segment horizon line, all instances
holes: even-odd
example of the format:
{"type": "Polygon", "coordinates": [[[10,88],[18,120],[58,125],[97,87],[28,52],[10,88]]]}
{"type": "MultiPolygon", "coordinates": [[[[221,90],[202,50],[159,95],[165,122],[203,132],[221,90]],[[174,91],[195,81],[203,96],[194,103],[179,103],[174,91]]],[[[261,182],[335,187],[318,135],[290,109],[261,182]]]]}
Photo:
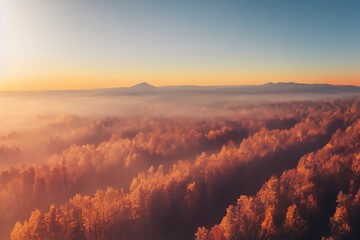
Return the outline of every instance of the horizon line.
{"type": "Polygon", "coordinates": [[[28,90],[0,90],[0,93],[31,93],[54,92],[65,92],[88,91],[104,90],[117,89],[130,89],[142,84],[146,84],[150,87],[160,88],[175,87],[233,87],[251,87],[262,86],[272,84],[276,85],[277,84],[286,84],[309,85],[325,85],[330,86],[353,87],[360,88],[360,83],[359,85],[347,84],[339,84],[323,83],[317,82],[309,83],[290,81],[270,81],[265,83],[257,84],[223,84],[225,85],[219,84],[210,85],[188,84],[183,84],[161,85],[154,85],[146,81],[140,82],[130,86],[121,86],[109,87],[87,88],[76,88],[72,89],[68,88],[60,89],[50,89],[28,90]]]}

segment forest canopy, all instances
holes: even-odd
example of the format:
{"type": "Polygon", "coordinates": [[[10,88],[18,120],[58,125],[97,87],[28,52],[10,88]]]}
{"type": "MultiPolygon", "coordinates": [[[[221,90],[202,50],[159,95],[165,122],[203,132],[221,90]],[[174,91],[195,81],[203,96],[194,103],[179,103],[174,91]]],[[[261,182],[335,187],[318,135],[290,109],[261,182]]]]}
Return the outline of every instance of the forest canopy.
{"type": "MultiPolygon", "coordinates": [[[[137,114],[89,114],[72,112],[35,115],[37,124],[0,130],[0,238],[15,240],[40,239],[58,240],[105,239],[202,239],[353,239],[360,234],[360,229],[357,223],[360,218],[360,102],[356,98],[320,100],[302,100],[263,102],[248,104],[220,103],[201,117],[196,114],[141,112],[137,114]]],[[[202,109],[202,103],[197,103],[193,108],[202,109]]]]}

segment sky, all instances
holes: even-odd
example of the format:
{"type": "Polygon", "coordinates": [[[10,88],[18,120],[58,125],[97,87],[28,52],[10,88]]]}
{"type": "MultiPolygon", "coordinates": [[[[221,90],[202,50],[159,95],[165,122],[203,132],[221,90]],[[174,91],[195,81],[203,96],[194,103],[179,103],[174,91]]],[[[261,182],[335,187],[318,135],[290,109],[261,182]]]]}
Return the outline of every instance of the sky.
{"type": "Polygon", "coordinates": [[[96,88],[129,86],[145,81],[157,86],[170,85],[209,85],[260,84],[268,82],[291,81],[310,83],[324,83],[360,85],[360,1],[306,0],[299,1],[199,0],[166,1],[154,0],[125,0],[121,1],[109,0],[0,0],[0,90],[32,90],[96,88]]]}

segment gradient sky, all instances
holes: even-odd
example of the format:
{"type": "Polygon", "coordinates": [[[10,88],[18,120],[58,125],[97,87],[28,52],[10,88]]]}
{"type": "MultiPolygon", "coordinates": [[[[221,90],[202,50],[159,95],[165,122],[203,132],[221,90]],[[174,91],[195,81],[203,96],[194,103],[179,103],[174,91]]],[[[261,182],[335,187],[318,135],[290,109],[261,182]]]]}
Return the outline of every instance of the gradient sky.
{"type": "Polygon", "coordinates": [[[271,81],[324,82],[339,84],[353,84],[360,85],[360,1],[306,0],[297,1],[217,0],[187,0],[177,1],[125,0],[121,1],[109,0],[0,0],[0,90],[72,89],[105,87],[128,86],[144,81],[157,85],[176,85],[189,84],[208,85],[231,84],[259,84],[271,81]]]}

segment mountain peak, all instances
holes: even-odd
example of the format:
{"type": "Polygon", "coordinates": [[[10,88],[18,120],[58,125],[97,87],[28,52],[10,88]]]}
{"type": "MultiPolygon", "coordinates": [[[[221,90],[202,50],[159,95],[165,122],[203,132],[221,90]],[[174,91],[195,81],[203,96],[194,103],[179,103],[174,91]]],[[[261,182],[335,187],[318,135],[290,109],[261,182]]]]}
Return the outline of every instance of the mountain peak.
{"type": "Polygon", "coordinates": [[[137,84],[131,87],[131,89],[145,90],[150,89],[148,90],[152,89],[156,89],[156,87],[146,82],[142,82],[142,83],[137,84]]]}
{"type": "Polygon", "coordinates": [[[268,86],[277,86],[275,85],[279,86],[283,85],[284,86],[292,86],[290,85],[294,86],[297,85],[301,85],[301,84],[294,82],[274,82],[276,83],[272,82],[269,82],[263,85],[268,86]]]}

